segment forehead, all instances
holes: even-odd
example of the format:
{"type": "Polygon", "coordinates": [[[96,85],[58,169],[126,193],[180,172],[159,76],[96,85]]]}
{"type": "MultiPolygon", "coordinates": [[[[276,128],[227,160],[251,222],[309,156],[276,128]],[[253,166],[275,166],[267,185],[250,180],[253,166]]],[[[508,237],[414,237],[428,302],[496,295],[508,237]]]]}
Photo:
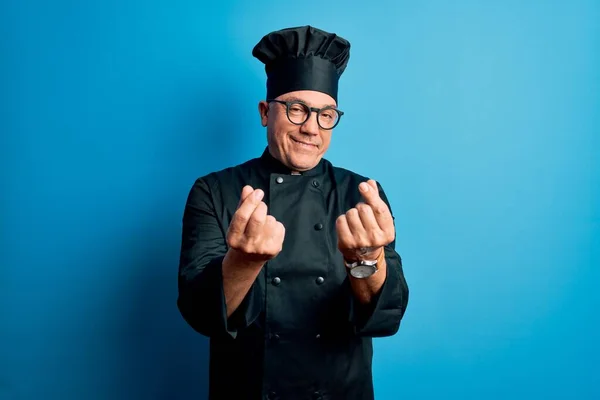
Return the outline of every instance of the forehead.
{"type": "Polygon", "coordinates": [[[328,106],[338,106],[332,97],[322,92],[305,90],[306,91],[298,91],[286,93],[282,95],[277,98],[278,100],[289,101],[300,101],[305,103],[310,106],[322,108],[328,106]]]}

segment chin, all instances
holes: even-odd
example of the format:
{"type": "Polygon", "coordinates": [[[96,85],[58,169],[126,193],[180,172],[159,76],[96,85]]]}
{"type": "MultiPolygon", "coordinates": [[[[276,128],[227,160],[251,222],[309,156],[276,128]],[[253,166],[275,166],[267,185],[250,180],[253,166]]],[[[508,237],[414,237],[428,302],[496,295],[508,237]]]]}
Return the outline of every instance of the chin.
{"type": "Polygon", "coordinates": [[[309,170],[313,168],[317,165],[319,161],[319,157],[312,155],[292,155],[290,158],[290,163],[293,168],[299,171],[309,170]]]}

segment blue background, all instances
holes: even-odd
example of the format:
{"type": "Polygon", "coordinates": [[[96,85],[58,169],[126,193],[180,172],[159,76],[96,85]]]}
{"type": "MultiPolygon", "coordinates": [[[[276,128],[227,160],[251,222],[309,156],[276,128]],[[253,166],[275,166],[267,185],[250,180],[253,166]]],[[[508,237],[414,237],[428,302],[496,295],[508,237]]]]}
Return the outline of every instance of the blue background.
{"type": "Polygon", "coordinates": [[[472,1],[284,2],[102,1],[14,1],[0,3],[1,190],[0,313],[0,399],[173,399],[204,398],[207,390],[207,341],[185,325],[176,308],[176,282],[181,218],[187,193],[197,176],[259,156],[267,142],[256,109],[265,92],[263,65],[251,56],[252,46],[268,31],[308,23],[340,34],[352,42],[351,62],[341,81],[340,107],[347,113],[334,134],[328,157],[333,163],[379,180],[387,191],[397,220],[398,250],[403,257],[412,297],[399,334],[375,341],[374,373],[377,399],[600,399],[600,333],[598,311],[600,304],[600,3],[596,1],[472,1]]]}

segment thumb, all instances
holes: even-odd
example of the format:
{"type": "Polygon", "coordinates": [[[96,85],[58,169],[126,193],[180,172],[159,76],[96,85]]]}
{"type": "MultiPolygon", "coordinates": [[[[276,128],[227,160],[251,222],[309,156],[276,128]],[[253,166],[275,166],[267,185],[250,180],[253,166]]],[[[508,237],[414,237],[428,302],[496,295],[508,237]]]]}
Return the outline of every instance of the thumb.
{"type": "Polygon", "coordinates": [[[239,208],[244,201],[250,194],[254,192],[253,186],[247,185],[245,186],[244,186],[241,193],[241,197],[237,207],[239,208]]]}
{"type": "Polygon", "coordinates": [[[359,190],[366,203],[372,206],[377,204],[380,198],[379,192],[376,181],[372,180],[368,180],[370,181],[359,183],[359,190]]]}

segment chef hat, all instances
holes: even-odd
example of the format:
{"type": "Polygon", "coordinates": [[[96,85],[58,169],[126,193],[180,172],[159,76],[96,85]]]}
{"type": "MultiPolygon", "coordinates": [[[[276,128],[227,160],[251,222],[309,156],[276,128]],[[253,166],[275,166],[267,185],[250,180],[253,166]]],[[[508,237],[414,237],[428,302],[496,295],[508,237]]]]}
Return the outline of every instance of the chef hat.
{"type": "Polygon", "coordinates": [[[304,26],[275,31],[266,35],[257,43],[252,52],[253,56],[265,64],[265,69],[267,76],[267,99],[273,99],[285,93],[298,90],[311,90],[323,92],[331,96],[337,103],[338,89],[338,81],[345,69],[349,59],[350,43],[341,37],[310,26],[304,26]]]}

